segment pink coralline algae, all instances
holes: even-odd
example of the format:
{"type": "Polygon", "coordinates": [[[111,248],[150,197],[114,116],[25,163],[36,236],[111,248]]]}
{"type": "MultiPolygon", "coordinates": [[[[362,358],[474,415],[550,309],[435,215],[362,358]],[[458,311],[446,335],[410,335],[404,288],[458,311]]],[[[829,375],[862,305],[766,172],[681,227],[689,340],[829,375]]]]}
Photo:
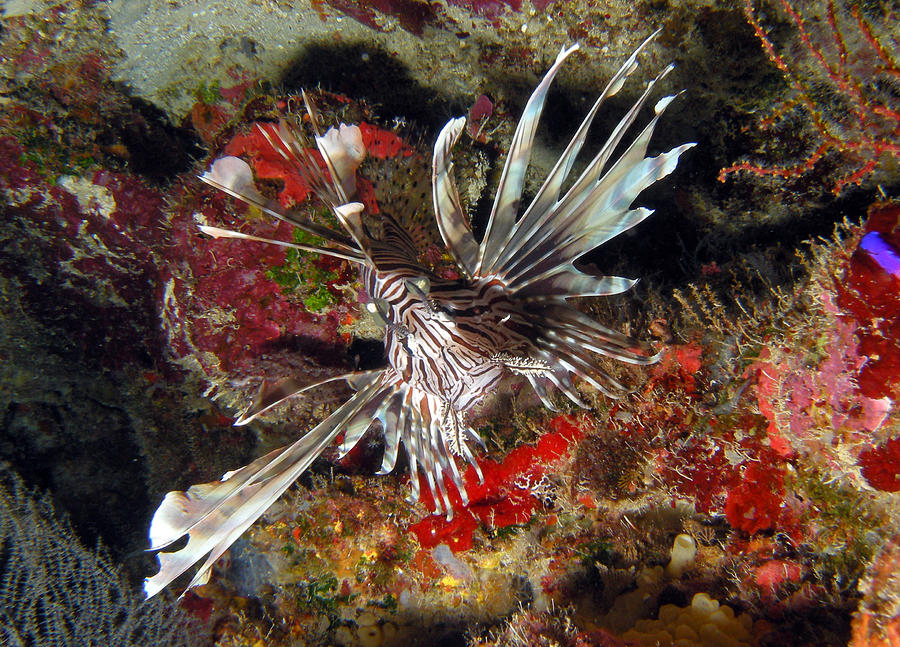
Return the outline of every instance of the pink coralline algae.
{"type": "Polygon", "coordinates": [[[338,11],[373,29],[384,31],[382,14],[389,16],[396,20],[403,29],[418,36],[422,36],[425,26],[440,23],[441,12],[439,3],[416,0],[318,0],[313,3],[323,20],[327,19],[322,3],[327,4],[338,11]]]}
{"type": "Polygon", "coordinates": [[[697,342],[670,346],[665,357],[653,370],[648,385],[648,404],[644,405],[639,424],[631,423],[619,433],[641,434],[641,428],[665,440],[649,451],[656,465],[656,477],[674,497],[688,499],[699,514],[723,513],[732,527],[750,535],[776,529],[800,537],[800,501],[791,494],[787,477],[795,452],[768,417],[774,405],[768,400],[783,378],[772,369],[771,377],[761,369],[750,370],[743,376],[744,385],[737,390],[730,406],[718,408],[714,415],[696,418],[697,407],[704,396],[704,359],[710,356],[697,342]],[[758,377],[761,416],[752,411],[754,377],[758,377]],[[670,402],[662,406],[652,400],[657,389],[670,394],[670,402]]]}
{"type": "MultiPolygon", "coordinates": [[[[5,276],[19,276],[26,291],[35,301],[35,307],[44,309],[60,300],[58,296],[51,298],[48,291],[58,289],[78,304],[81,311],[67,326],[73,339],[105,367],[114,369],[150,356],[157,359],[161,351],[159,339],[147,336],[146,331],[156,329],[151,321],[155,313],[151,292],[159,274],[153,251],[165,237],[162,221],[163,200],[157,191],[129,174],[99,171],[86,177],[60,176],[53,182],[47,179],[38,165],[27,158],[21,145],[12,138],[0,136],[0,189],[9,199],[6,209],[11,222],[17,222],[24,230],[13,246],[28,245],[22,252],[29,262],[23,264],[10,261],[17,256],[13,252],[2,261],[5,276]],[[47,273],[40,281],[28,272],[47,273]]],[[[59,316],[72,317],[60,311],[59,316]]]]}
{"type": "MultiPolygon", "coordinates": [[[[836,304],[833,292],[823,291],[818,294],[820,314],[827,323],[818,330],[815,351],[810,355],[797,354],[788,346],[771,345],[763,349],[750,369],[756,371],[758,408],[768,421],[767,434],[772,448],[783,457],[789,457],[798,452],[824,466],[834,474],[845,474],[850,466],[844,464],[844,458],[854,456],[869,443],[873,433],[881,429],[892,408],[891,400],[883,395],[883,389],[867,389],[865,385],[870,383],[872,364],[879,365],[879,358],[870,354],[872,334],[867,321],[864,325],[837,305],[847,303],[842,292],[836,304]],[[845,450],[838,451],[838,442],[845,450]]],[[[883,341],[879,331],[876,341],[883,341]]]]}
{"type": "Polygon", "coordinates": [[[227,211],[221,196],[203,194],[196,212],[180,213],[171,223],[173,244],[169,251],[170,262],[164,279],[163,318],[175,357],[197,362],[208,375],[218,374],[220,370],[243,376],[259,376],[262,359],[280,355],[279,349],[316,348],[318,353],[328,353],[346,344],[338,329],[352,307],[344,304],[323,314],[309,313],[296,298],[282,292],[281,286],[267,275],[267,269],[284,265],[286,254],[282,248],[255,243],[235,245],[229,241],[204,238],[197,234],[195,218],[219,225],[238,227],[246,233],[290,240],[290,227],[284,224],[273,224],[259,220],[248,223],[245,218],[222,216],[227,211]]]}
{"type": "MultiPolygon", "coordinates": [[[[470,500],[469,505],[464,507],[454,487],[446,482],[455,511],[454,519],[448,521],[442,516],[432,516],[410,526],[409,530],[414,533],[424,548],[431,548],[445,542],[454,552],[471,549],[474,544],[473,532],[481,525],[496,529],[527,523],[542,505],[534,491],[553,464],[563,458],[584,435],[584,430],[575,416],[559,416],[551,421],[549,426],[552,431],[542,436],[534,446],[522,446],[515,449],[500,463],[485,458],[478,461],[484,476],[484,484],[480,483],[474,469],[470,466],[463,477],[470,500]]],[[[427,507],[435,508],[426,483],[423,478],[420,482],[423,492],[422,501],[427,507]]]]}
{"type": "Polygon", "coordinates": [[[484,130],[484,126],[493,113],[493,103],[487,95],[481,94],[469,110],[467,125],[467,131],[470,136],[477,141],[484,143],[488,140],[484,130]]]}
{"type": "MultiPolygon", "coordinates": [[[[816,367],[800,365],[801,358],[784,358],[786,351],[767,347],[760,354],[760,361],[756,363],[758,384],[757,393],[760,412],[769,420],[767,431],[772,448],[783,456],[790,456],[796,449],[813,450],[818,431],[825,427],[832,429],[846,429],[851,435],[874,431],[880,427],[890,407],[888,400],[872,398],[862,394],[857,385],[860,369],[865,370],[866,359],[862,345],[856,340],[857,324],[848,318],[836,316],[824,342],[822,358],[816,367]]],[[[835,308],[826,294],[822,301],[827,308],[835,308]]]]}

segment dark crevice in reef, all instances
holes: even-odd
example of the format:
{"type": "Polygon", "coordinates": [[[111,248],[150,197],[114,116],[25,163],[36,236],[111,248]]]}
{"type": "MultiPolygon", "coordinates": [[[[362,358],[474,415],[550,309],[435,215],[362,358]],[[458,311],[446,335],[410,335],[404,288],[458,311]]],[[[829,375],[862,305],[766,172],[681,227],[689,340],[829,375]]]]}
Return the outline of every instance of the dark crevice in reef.
{"type": "Polygon", "coordinates": [[[275,355],[288,354],[296,354],[314,361],[317,366],[326,367],[345,368],[347,363],[344,345],[336,343],[327,343],[313,335],[306,336],[296,335],[291,336],[285,335],[262,345],[262,353],[275,355]]]}
{"type": "Polygon", "coordinates": [[[703,266],[714,263],[722,268],[742,256],[748,258],[766,256],[785,271],[785,277],[768,276],[775,284],[789,275],[787,266],[797,262],[794,250],[803,249],[807,241],[830,237],[836,225],[846,217],[852,222],[864,218],[867,206],[876,198],[873,192],[854,191],[799,218],[737,228],[730,227],[726,221],[712,224],[697,217],[691,217],[670,205],[678,198],[678,183],[671,188],[655,187],[639,197],[637,203],[657,210],[649,219],[607,243],[583,259],[595,263],[602,270],[652,281],[655,286],[665,291],[683,286],[697,280],[703,266]]]}
{"type": "Polygon", "coordinates": [[[408,69],[382,50],[369,46],[352,44],[331,47],[315,46],[304,49],[302,53],[290,66],[280,83],[286,94],[298,92],[302,88],[319,87],[355,98],[362,97],[375,106],[382,119],[405,118],[435,133],[452,117],[462,113],[463,106],[452,105],[451,101],[416,82],[410,75],[408,69]]]}
{"type": "Polygon", "coordinates": [[[132,170],[158,184],[165,184],[192,168],[196,160],[205,156],[204,148],[195,132],[189,128],[173,126],[160,108],[140,98],[129,97],[130,109],[114,116],[107,132],[99,135],[122,143],[126,149],[128,165],[132,170]]]}
{"type": "Polygon", "coordinates": [[[380,340],[357,339],[353,340],[348,352],[356,365],[356,370],[371,370],[386,366],[387,362],[385,355],[384,343],[380,340]]]}
{"type": "Polygon", "coordinates": [[[9,463],[23,478],[30,487],[52,491],[59,508],[69,513],[78,534],[88,546],[101,537],[116,555],[138,547],[139,538],[131,530],[146,516],[149,506],[141,465],[135,461],[125,461],[122,457],[139,455],[128,413],[108,406],[98,407],[92,390],[110,389],[109,385],[87,384],[82,388],[74,382],[66,385],[66,394],[45,393],[28,400],[9,402],[4,418],[0,444],[0,461],[9,463]]]}

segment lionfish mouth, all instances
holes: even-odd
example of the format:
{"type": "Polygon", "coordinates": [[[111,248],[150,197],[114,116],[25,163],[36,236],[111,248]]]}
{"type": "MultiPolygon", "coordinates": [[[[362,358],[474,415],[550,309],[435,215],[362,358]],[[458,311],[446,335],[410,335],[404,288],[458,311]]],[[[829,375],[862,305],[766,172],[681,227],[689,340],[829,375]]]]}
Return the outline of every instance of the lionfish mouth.
{"type": "MultiPolygon", "coordinates": [[[[423,474],[440,511],[453,515],[445,479],[458,490],[464,505],[467,500],[459,462],[470,463],[481,477],[472,447],[482,441],[467,421],[467,412],[512,373],[527,380],[547,407],[554,409],[550,391],[556,389],[581,407],[585,407],[574,385],[576,377],[614,398],[626,391],[598,365],[597,355],[637,364],[653,363],[658,357],[646,355],[632,339],[597,322],[568,304],[568,298],[613,295],[627,290],[636,282],[622,277],[587,275],[574,266],[579,257],[650,216],[650,209],[629,207],[642,190],[673,171],[681,154],[695,145],[689,142],[655,157],[644,157],[657,122],[674,95],[657,101],[653,118],[617,158],[612,157],[659,80],[673,68],[669,65],[652,81],[574,182],[568,179],[592,121],[604,100],[617,93],[637,65],[637,57],[658,31],[637,48],[607,84],[527,208],[518,213],[538,120],[552,79],[577,45],[562,50],[531,96],[512,139],[483,240],[476,240],[462,206],[452,171],[451,150],[465,127],[465,118],[452,119],[439,134],[434,149],[432,168],[433,205],[440,237],[455,262],[460,279],[448,280],[434,276],[418,262],[411,235],[390,216],[379,214],[382,235],[375,237],[366,223],[365,205],[355,201],[356,169],[366,155],[358,127],[345,125],[322,132],[314,105],[303,95],[315,133],[315,146],[325,163],[324,171],[301,135],[287,124],[257,126],[274,151],[295,166],[342,225],[343,233],[318,224],[264,196],[256,189],[250,165],[236,157],[219,158],[200,179],[278,219],[325,239],[325,247],[270,240],[212,227],[199,228],[209,236],[262,241],[336,257],[357,264],[370,299],[367,309],[383,324],[387,365],[383,369],[353,372],[326,380],[345,380],[357,391],[349,400],[293,444],[270,453],[212,483],[194,485],[185,492],[169,492],[153,517],[149,533],[152,550],[161,550],[188,534],[188,543],[178,551],[158,553],[160,572],[144,581],[147,596],[154,595],[206,556],[188,588],[205,582],[218,558],[310,465],[341,432],[345,432],[341,453],[349,452],[371,426],[379,425],[386,441],[381,474],[394,470],[401,442],[409,459],[413,500],[419,499],[418,471],[423,474]]],[[[302,386],[290,378],[261,393],[235,423],[243,425],[286,399],[324,383],[302,386]]]]}

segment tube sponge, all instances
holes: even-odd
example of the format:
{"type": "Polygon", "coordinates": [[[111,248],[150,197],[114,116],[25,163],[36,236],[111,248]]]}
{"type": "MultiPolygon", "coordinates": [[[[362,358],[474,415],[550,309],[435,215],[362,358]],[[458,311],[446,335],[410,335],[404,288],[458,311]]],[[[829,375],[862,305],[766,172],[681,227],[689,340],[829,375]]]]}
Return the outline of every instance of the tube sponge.
{"type": "Polygon", "coordinates": [[[693,566],[697,552],[697,546],[695,540],[690,536],[686,534],[678,534],[675,539],[670,554],[670,560],[665,570],[666,574],[671,578],[676,579],[680,578],[683,572],[693,566]]]}

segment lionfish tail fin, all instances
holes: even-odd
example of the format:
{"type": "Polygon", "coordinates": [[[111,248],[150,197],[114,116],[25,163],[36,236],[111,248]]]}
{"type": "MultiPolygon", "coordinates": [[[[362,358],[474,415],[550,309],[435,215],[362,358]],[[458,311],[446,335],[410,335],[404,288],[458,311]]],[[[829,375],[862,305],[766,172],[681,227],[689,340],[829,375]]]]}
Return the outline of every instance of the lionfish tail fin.
{"type": "MultiPolygon", "coordinates": [[[[169,492],[153,516],[149,531],[150,551],[161,551],[186,535],[188,539],[186,546],[174,552],[157,552],[161,571],[145,580],[144,589],[147,597],[152,597],[197,563],[206,558],[187,588],[206,583],[213,565],[223,554],[290,486],[312,463],[346,426],[359,426],[361,417],[368,416],[375,400],[384,394],[383,382],[384,370],[354,374],[351,379],[359,389],[356,394],[318,425],[293,444],[276,450],[239,469],[225,474],[220,481],[195,485],[184,491],[169,492]]],[[[295,394],[295,390],[276,401],[295,394]]],[[[269,409],[273,402],[259,411],[269,409]]]]}

